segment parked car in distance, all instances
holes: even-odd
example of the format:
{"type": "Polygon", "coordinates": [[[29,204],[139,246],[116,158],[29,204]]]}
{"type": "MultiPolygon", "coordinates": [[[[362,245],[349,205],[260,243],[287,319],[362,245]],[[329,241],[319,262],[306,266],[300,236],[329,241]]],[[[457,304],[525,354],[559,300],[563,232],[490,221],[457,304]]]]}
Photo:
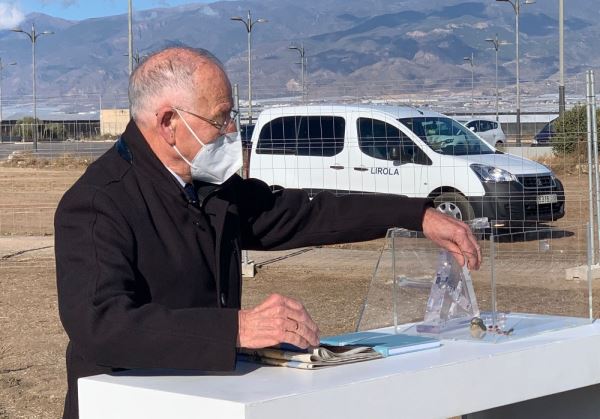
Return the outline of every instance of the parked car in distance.
{"type": "Polygon", "coordinates": [[[305,189],[311,197],[324,191],[338,195],[384,193],[432,199],[438,209],[463,221],[485,216],[498,227],[513,221],[555,221],[565,215],[565,197],[562,183],[549,168],[534,161],[498,151],[459,122],[443,114],[408,106],[358,105],[323,105],[279,106],[263,110],[259,116],[253,133],[249,175],[262,180],[276,189],[280,187],[305,189]]]}
{"type": "Polygon", "coordinates": [[[499,122],[487,119],[471,119],[464,123],[465,126],[470,129],[489,144],[497,148],[506,145],[506,137],[499,122]]]}
{"type": "Polygon", "coordinates": [[[535,136],[532,143],[532,146],[547,146],[551,145],[552,139],[556,134],[553,127],[554,120],[544,125],[544,126],[535,136]]]}

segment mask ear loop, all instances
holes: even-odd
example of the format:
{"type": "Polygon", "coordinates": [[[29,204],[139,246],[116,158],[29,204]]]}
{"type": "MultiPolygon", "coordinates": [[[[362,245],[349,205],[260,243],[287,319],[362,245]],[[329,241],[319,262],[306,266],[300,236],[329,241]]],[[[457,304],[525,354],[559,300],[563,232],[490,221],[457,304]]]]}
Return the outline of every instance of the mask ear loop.
{"type": "Polygon", "coordinates": [[[191,167],[192,167],[192,164],[187,158],[186,159],[174,144],[172,147],[181,158],[191,167]]]}
{"type": "MultiPolygon", "coordinates": [[[[180,152],[175,144],[173,144],[172,147],[176,152],[188,165],[188,166],[192,167],[192,163],[180,152]]],[[[203,145],[201,141],[197,138],[185,120],[177,109],[173,107],[172,109],[177,113],[184,123],[188,129],[201,144],[203,145]]],[[[172,137],[174,137],[174,131],[172,127],[170,127],[172,137]]]]}
{"type": "Polygon", "coordinates": [[[206,146],[198,137],[194,131],[183,117],[181,113],[177,108],[173,107],[172,109],[176,112],[183,122],[189,131],[200,144],[204,147],[206,146]]]}

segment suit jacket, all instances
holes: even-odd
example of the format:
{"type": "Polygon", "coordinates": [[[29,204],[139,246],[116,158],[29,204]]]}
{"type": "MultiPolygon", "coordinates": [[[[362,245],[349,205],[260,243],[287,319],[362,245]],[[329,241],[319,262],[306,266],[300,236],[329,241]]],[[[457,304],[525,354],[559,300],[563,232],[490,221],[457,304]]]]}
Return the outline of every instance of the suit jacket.
{"type": "Polygon", "coordinates": [[[282,190],[274,192],[262,181],[235,176],[203,197],[197,206],[190,201],[179,183],[153,153],[135,123],[131,122],[116,145],[91,165],[84,174],[64,195],[55,214],[55,244],[60,318],[70,340],[66,357],[69,388],[63,417],[77,418],[77,378],[135,368],[163,368],[226,371],[235,369],[238,314],[241,302],[240,249],[271,250],[322,244],[359,241],[382,237],[391,225],[420,230],[423,212],[431,201],[388,195],[349,196],[339,197],[324,192],[311,200],[302,190],[282,190]]]}

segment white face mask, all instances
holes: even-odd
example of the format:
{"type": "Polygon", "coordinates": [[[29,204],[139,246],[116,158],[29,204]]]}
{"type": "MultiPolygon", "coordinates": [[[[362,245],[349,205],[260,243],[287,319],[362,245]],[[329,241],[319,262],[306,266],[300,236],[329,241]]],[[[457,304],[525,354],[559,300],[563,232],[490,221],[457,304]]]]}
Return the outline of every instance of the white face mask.
{"type": "Polygon", "coordinates": [[[243,166],[242,151],[242,146],[240,134],[235,132],[222,135],[212,142],[208,144],[204,144],[198,137],[185,120],[178,109],[174,108],[177,113],[184,123],[188,130],[194,137],[202,147],[191,162],[182,155],[175,145],[172,146],[182,159],[191,167],[191,179],[214,184],[222,184],[237,172],[243,166]]]}

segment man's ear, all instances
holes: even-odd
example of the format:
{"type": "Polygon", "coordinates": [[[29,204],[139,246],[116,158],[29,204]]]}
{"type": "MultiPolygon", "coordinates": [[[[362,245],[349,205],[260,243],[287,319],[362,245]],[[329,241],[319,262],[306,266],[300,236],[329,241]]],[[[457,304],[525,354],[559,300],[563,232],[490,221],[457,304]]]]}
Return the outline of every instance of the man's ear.
{"type": "Polygon", "coordinates": [[[175,143],[174,135],[175,129],[174,118],[176,118],[176,115],[172,108],[168,107],[161,107],[156,114],[156,126],[162,138],[172,147],[175,143]]]}

